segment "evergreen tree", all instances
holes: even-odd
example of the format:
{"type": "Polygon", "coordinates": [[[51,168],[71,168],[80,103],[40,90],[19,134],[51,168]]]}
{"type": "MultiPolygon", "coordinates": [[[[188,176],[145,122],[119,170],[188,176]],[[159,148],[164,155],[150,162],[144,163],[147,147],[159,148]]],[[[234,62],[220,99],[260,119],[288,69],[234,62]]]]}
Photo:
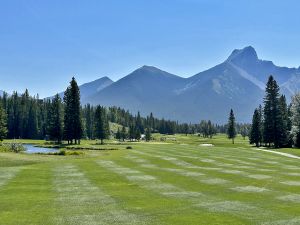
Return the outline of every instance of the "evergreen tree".
{"type": "Polygon", "coordinates": [[[242,125],[241,128],[240,133],[244,140],[245,140],[246,136],[248,136],[248,127],[246,125],[242,125]]]}
{"type": "Polygon", "coordinates": [[[214,127],[210,120],[208,120],[207,125],[207,134],[209,138],[213,138],[212,137],[214,133],[214,127]]]}
{"type": "Polygon", "coordinates": [[[81,116],[80,97],[80,93],[79,88],[76,81],[74,77],[73,77],[69,87],[67,89],[64,94],[65,111],[64,124],[64,136],[67,141],[72,143],[73,140],[75,140],[75,144],[79,143],[83,133],[83,130],[81,116]]]}
{"type": "Polygon", "coordinates": [[[130,124],[128,134],[130,140],[133,141],[135,139],[136,135],[136,133],[134,125],[130,124]]]}
{"type": "Polygon", "coordinates": [[[124,142],[127,136],[126,129],[123,125],[121,132],[121,138],[123,141],[124,142]]]}
{"type": "Polygon", "coordinates": [[[289,133],[288,126],[290,123],[290,119],[288,113],[288,109],[285,96],[283,95],[281,95],[279,99],[279,114],[280,118],[278,119],[280,123],[279,129],[280,139],[279,147],[291,147],[289,141],[289,133]]]}
{"type": "Polygon", "coordinates": [[[30,104],[29,109],[28,118],[27,129],[26,134],[27,132],[27,138],[32,139],[37,139],[38,137],[38,129],[37,114],[37,110],[36,101],[34,100],[32,100],[30,104]]]}
{"type": "Polygon", "coordinates": [[[140,114],[140,112],[138,112],[138,114],[136,118],[136,123],[135,121],[136,125],[136,129],[138,129],[140,133],[144,133],[144,129],[142,121],[140,114]]]}
{"type": "Polygon", "coordinates": [[[264,99],[264,110],[263,137],[264,142],[269,145],[274,144],[275,149],[276,148],[284,146],[287,141],[287,126],[285,126],[284,115],[283,103],[280,103],[279,91],[279,87],[273,77],[274,76],[270,76],[266,88],[266,95],[264,99]]]}
{"type": "Polygon", "coordinates": [[[120,141],[121,139],[121,132],[119,127],[116,133],[116,139],[120,141]]]}
{"type": "Polygon", "coordinates": [[[227,135],[229,139],[232,139],[232,143],[234,144],[234,140],[236,136],[236,130],[235,117],[232,109],[231,108],[229,117],[228,122],[228,124],[227,135]]]}
{"type": "Polygon", "coordinates": [[[0,107],[0,140],[3,141],[3,139],[7,137],[7,119],[6,121],[7,116],[4,109],[3,108],[1,104],[0,107]]]}
{"type": "Polygon", "coordinates": [[[89,106],[91,105],[89,104],[85,107],[85,111],[86,125],[86,132],[87,136],[89,139],[93,139],[93,130],[94,132],[93,125],[93,107],[89,106]]]}
{"type": "Polygon", "coordinates": [[[186,123],[184,124],[183,125],[183,131],[186,136],[189,134],[189,127],[187,123],[186,123]]]}
{"type": "Polygon", "coordinates": [[[151,132],[150,128],[147,128],[146,131],[145,138],[147,142],[151,140],[151,132]]]}
{"type": "Polygon", "coordinates": [[[136,127],[135,130],[134,136],[135,135],[134,139],[138,140],[138,142],[141,138],[141,134],[140,129],[136,127]]]}
{"type": "Polygon", "coordinates": [[[261,120],[259,112],[259,109],[255,109],[252,120],[252,123],[250,135],[249,140],[250,138],[250,144],[255,144],[257,148],[258,147],[262,141],[261,124],[261,120]]]}
{"type": "Polygon", "coordinates": [[[101,140],[101,144],[104,144],[103,140],[108,138],[109,136],[109,125],[106,117],[105,110],[103,107],[99,106],[97,106],[95,112],[95,124],[94,131],[95,137],[101,140]]]}
{"type": "Polygon", "coordinates": [[[63,111],[61,99],[59,95],[57,94],[52,101],[52,102],[49,108],[48,123],[48,129],[47,133],[49,134],[51,140],[55,140],[57,143],[61,143],[63,135],[63,111]]]}
{"type": "Polygon", "coordinates": [[[300,148],[300,93],[296,93],[292,98],[291,109],[291,120],[292,124],[291,133],[295,147],[296,147],[300,148]]]}

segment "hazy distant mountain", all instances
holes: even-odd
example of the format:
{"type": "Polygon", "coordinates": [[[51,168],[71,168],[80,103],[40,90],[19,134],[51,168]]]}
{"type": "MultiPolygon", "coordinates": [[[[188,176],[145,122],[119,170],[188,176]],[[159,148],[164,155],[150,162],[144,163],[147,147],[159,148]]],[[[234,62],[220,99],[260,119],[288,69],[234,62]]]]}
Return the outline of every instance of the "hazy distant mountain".
{"type": "Polygon", "coordinates": [[[111,79],[105,76],[92,82],[87,83],[80,86],[80,91],[82,100],[83,100],[93,95],[94,95],[99,92],[105,88],[109,86],[113,83],[114,83],[111,79]]]}
{"type": "MultiPolygon", "coordinates": [[[[106,77],[103,77],[94,81],[87,83],[84,84],[79,86],[80,90],[81,98],[82,102],[85,102],[85,99],[96,94],[113,83],[113,81],[109,78],[105,76],[106,77]]],[[[62,91],[59,95],[63,98],[64,94],[62,91]]]]}
{"type": "Polygon", "coordinates": [[[159,116],[164,116],[169,113],[168,106],[172,104],[174,95],[176,95],[175,90],[179,89],[186,81],[186,79],[180,77],[163,71],[151,66],[143,66],[135,71],[94,95],[84,101],[93,104],[100,104],[108,106],[114,105],[136,112],[139,110],[144,113],[155,112],[159,116]]]}
{"type": "MultiPolygon", "coordinates": [[[[182,78],[153,67],[147,66],[142,67],[121,79],[94,93],[92,91],[87,94],[81,86],[83,103],[99,104],[107,106],[119,106],[129,110],[134,113],[140,111],[144,116],[152,112],[155,116],[163,118],[177,120],[181,122],[198,122],[202,119],[209,119],[219,123],[225,123],[230,109],[232,107],[239,122],[250,122],[253,111],[263,100],[265,84],[269,75],[273,75],[278,82],[282,89],[282,93],[286,94],[288,99],[296,91],[300,88],[300,70],[295,68],[279,67],[273,64],[272,62],[259,59],[254,48],[250,46],[243,49],[235,50],[232,53],[224,62],[210,69],[188,78],[182,78]]],[[[94,85],[92,81],[88,86],[94,85]]]]}

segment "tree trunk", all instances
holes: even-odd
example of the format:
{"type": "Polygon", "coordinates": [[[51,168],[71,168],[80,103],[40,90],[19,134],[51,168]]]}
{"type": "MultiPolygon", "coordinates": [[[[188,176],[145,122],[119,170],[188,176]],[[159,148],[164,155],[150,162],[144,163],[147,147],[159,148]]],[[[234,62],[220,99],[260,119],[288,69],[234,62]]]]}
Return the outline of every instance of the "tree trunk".
{"type": "Polygon", "coordinates": [[[234,138],[232,138],[232,144],[234,144],[234,138]]]}

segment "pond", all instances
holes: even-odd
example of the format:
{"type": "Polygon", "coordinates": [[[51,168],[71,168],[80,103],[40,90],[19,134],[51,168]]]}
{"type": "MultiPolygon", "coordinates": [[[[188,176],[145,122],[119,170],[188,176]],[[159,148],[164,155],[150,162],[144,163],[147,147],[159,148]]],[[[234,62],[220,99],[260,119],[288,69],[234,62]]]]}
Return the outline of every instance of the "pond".
{"type": "Polygon", "coordinates": [[[47,148],[37,147],[31,144],[24,144],[24,146],[26,149],[26,151],[25,152],[29,154],[40,153],[52,153],[59,152],[59,149],[49,148],[47,148]]]}

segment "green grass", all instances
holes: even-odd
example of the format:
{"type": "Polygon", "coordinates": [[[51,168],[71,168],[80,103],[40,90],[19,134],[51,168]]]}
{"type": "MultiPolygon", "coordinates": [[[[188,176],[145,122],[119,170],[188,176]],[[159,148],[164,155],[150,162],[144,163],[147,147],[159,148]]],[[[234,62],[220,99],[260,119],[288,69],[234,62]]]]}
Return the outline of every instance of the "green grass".
{"type": "MultiPolygon", "coordinates": [[[[242,225],[300,224],[300,165],[298,160],[266,152],[255,151],[248,145],[247,141],[238,136],[235,146],[224,136],[219,135],[211,139],[205,139],[195,136],[176,135],[176,141],[167,141],[159,144],[160,135],[155,134],[156,141],[148,143],[125,143],[121,144],[110,141],[104,146],[108,148],[117,147],[121,150],[111,151],[88,150],[84,155],[75,156],[30,155],[24,154],[0,153],[0,224],[10,225],[41,224],[45,225],[60,224],[123,224],[153,224],[188,225],[192,224],[215,225],[221,224],[242,225]],[[201,147],[203,143],[213,144],[215,147],[201,147]],[[133,150],[125,150],[128,145],[133,146],[133,150]]],[[[99,147],[96,141],[83,141],[82,146],[86,148],[93,146],[99,147]]],[[[44,145],[44,141],[28,141],[22,140],[22,142],[44,145]]],[[[280,150],[292,153],[297,150],[292,149],[280,150]]]]}

